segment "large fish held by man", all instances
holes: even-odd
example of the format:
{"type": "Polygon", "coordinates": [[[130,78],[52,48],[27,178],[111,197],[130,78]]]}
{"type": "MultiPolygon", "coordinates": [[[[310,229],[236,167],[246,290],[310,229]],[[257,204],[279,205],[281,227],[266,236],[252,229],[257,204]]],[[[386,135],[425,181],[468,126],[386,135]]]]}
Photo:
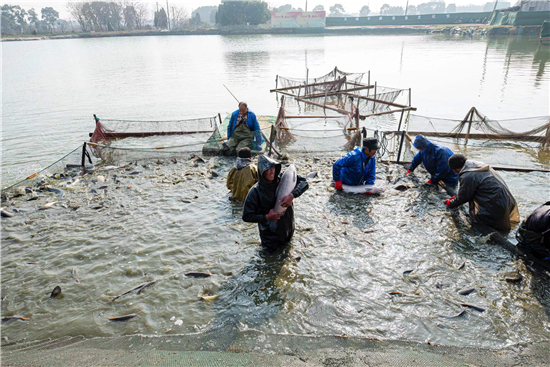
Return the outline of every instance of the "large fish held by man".
{"type": "MultiPolygon", "coordinates": [[[[283,216],[287,208],[281,205],[280,200],[284,197],[288,195],[293,191],[296,186],[297,182],[297,175],[295,166],[292,163],[285,171],[282,176],[276,190],[276,202],[273,211],[277,213],[282,213],[281,216],[283,216]]],[[[273,232],[276,230],[278,221],[276,220],[270,220],[269,223],[270,230],[273,232]]]]}

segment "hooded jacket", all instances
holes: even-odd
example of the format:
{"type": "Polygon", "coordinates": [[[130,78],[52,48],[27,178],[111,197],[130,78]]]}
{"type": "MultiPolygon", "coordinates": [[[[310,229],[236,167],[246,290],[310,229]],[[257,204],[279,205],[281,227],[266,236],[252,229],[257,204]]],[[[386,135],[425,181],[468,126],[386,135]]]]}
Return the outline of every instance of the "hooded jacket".
{"type": "Polygon", "coordinates": [[[350,152],[345,156],[337,160],[333,165],[333,181],[342,181],[343,184],[356,186],[359,185],[374,185],[376,177],[376,161],[374,157],[370,158],[364,153],[362,147],[358,147],[350,152]]]}
{"type": "Polygon", "coordinates": [[[250,189],[258,180],[258,171],[256,167],[252,162],[250,158],[238,158],[234,168],[233,166],[227,177],[226,186],[232,193],[233,198],[240,201],[244,201],[250,189]]]}
{"type": "MultiPolygon", "coordinates": [[[[260,146],[262,142],[261,130],[256,115],[252,111],[248,110],[247,113],[247,118],[246,123],[249,129],[254,132],[256,147],[260,146]]],[[[236,127],[236,122],[239,115],[239,110],[237,110],[232,113],[227,129],[227,139],[231,138],[236,127]]]]}
{"type": "Polygon", "coordinates": [[[417,135],[413,144],[416,148],[420,150],[414,157],[409,168],[410,171],[414,171],[419,164],[422,163],[431,176],[431,181],[435,184],[442,180],[447,186],[454,186],[458,183],[459,179],[458,175],[448,166],[448,158],[454,154],[449,148],[433,143],[422,135],[417,135]]]}
{"type": "MultiPolygon", "coordinates": [[[[271,251],[276,251],[278,248],[286,246],[293,236],[294,230],[294,216],[293,205],[289,206],[284,214],[279,220],[275,232],[271,232],[266,216],[275,205],[276,201],[276,190],[279,182],[281,169],[281,164],[265,155],[260,155],[258,161],[259,181],[250,190],[245,201],[242,219],[246,222],[253,222],[258,224],[262,245],[271,251]],[[273,167],[276,169],[274,181],[269,184],[263,176],[264,172],[273,167]]],[[[296,186],[292,193],[295,199],[305,192],[308,188],[308,184],[305,178],[298,175],[296,186]]]]}
{"type": "Polygon", "coordinates": [[[458,193],[454,199],[450,201],[450,207],[455,208],[468,202],[470,215],[473,220],[481,222],[497,230],[504,231],[509,231],[511,228],[511,222],[519,223],[519,214],[516,202],[509,189],[503,180],[494,170],[484,163],[470,160],[468,159],[459,174],[460,186],[458,193]]]}

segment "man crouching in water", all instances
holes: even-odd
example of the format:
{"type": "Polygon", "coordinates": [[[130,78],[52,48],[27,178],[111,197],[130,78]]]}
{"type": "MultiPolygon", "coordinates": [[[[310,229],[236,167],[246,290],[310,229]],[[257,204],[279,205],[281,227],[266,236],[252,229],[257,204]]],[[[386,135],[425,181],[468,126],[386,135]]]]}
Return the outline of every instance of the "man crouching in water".
{"type": "Polygon", "coordinates": [[[258,159],[259,181],[250,190],[245,201],[243,213],[243,221],[258,223],[262,247],[269,253],[273,253],[278,250],[283,249],[289,244],[294,232],[295,227],[294,222],[293,200],[303,194],[308,188],[308,184],[305,178],[298,175],[296,185],[292,193],[282,198],[280,201],[283,207],[287,207],[286,212],[282,215],[273,211],[276,203],[276,191],[279,183],[281,168],[280,163],[262,154],[258,159]],[[278,220],[275,232],[271,232],[268,222],[270,220],[278,220]]]}

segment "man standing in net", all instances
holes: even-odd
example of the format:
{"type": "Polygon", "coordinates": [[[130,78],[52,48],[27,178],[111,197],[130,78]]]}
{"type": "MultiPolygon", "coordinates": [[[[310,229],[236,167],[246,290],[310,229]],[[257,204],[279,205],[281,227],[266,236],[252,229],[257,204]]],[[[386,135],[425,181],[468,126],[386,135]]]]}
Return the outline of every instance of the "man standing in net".
{"type": "Polygon", "coordinates": [[[519,223],[519,214],[516,202],[512,194],[504,181],[489,165],[479,162],[471,160],[467,160],[465,156],[461,154],[455,154],[448,159],[449,167],[459,175],[460,187],[457,195],[446,200],[446,205],[451,208],[455,208],[468,202],[470,216],[473,221],[482,223],[499,231],[510,231],[512,222],[519,223]]]}
{"type": "Polygon", "coordinates": [[[413,144],[419,151],[414,157],[408,170],[407,175],[415,170],[418,165],[422,163],[425,168],[431,176],[429,180],[425,183],[429,184],[438,185],[441,180],[444,184],[447,191],[452,195],[456,193],[456,187],[459,179],[457,173],[450,169],[448,163],[448,159],[454,154],[449,148],[433,143],[422,135],[417,135],[413,144]]]}
{"type": "Polygon", "coordinates": [[[262,246],[264,252],[269,254],[276,253],[280,250],[284,250],[291,241],[295,229],[293,200],[303,194],[309,187],[305,178],[297,174],[296,185],[291,193],[280,200],[281,205],[287,208],[283,215],[273,210],[275,206],[277,198],[277,189],[279,184],[282,165],[278,162],[265,155],[258,156],[258,163],[259,179],[258,183],[251,188],[246,198],[242,218],[244,222],[258,223],[258,227],[262,246]],[[272,231],[268,221],[277,221],[276,228],[272,231]]]}
{"type": "Polygon", "coordinates": [[[235,155],[238,150],[245,147],[250,148],[253,150],[261,150],[262,137],[259,124],[255,114],[247,108],[247,102],[239,102],[239,109],[233,112],[227,128],[227,136],[228,140],[225,144],[224,142],[222,151],[224,155],[235,155]]]}

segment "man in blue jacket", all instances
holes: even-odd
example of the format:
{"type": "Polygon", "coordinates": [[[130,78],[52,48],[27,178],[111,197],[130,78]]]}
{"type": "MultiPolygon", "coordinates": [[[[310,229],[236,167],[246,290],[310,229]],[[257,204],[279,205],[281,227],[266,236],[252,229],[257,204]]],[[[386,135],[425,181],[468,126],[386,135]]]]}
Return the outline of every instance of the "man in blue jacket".
{"type": "Polygon", "coordinates": [[[375,155],[378,148],[378,142],[376,138],[365,138],[363,141],[363,147],[358,147],[351,151],[345,156],[337,160],[333,165],[333,179],[335,183],[335,188],[339,190],[343,190],[342,184],[354,186],[361,185],[374,185],[376,177],[376,166],[375,155]]]}
{"type": "Polygon", "coordinates": [[[415,170],[421,162],[432,177],[426,183],[437,185],[441,180],[452,194],[456,192],[456,186],[459,180],[458,176],[454,171],[449,168],[448,159],[454,154],[449,148],[433,143],[422,135],[417,135],[413,144],[419,151],[414,157],[408,170],[407,175],[415,170]]]}
{"type": "Polygon", "coordinates": [[[227,129],[227,134],[228,142],[223,144],[223,155],[234,155],[242,148],[249,148],[253,150],[261,150],[262,137],[259,123],[254,113],[248,109],[246,102],[239,102],[239,109],[233,112],[227,129]]]}

